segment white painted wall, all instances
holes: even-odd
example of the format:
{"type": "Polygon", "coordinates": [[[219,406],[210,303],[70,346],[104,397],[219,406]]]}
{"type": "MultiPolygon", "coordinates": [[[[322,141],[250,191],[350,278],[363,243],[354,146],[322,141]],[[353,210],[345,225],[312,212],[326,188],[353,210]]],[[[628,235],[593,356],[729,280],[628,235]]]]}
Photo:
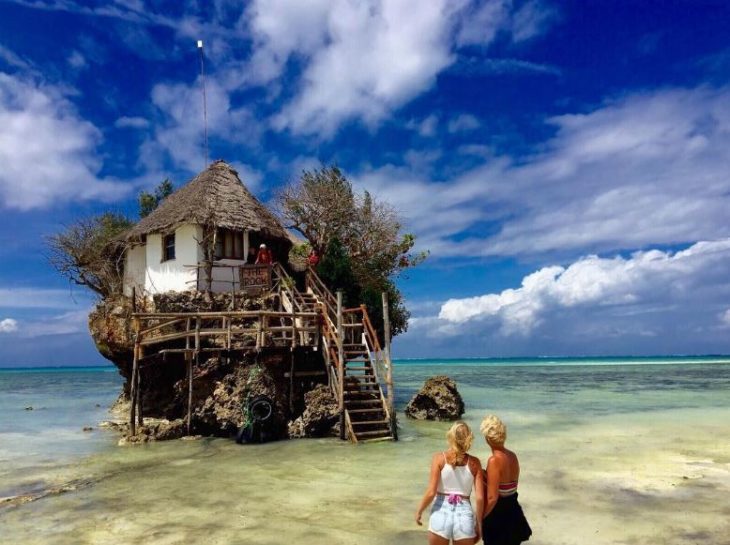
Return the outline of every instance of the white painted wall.
{"type": "Polygon", "coordinates": [[[123,293],[128,297],[132,297],[133,288],[137,293],[141,295],[145,288],[146,264],[146,250],[145,245],[137,245],[127,250],[124,270],[123,293]]]}
{"type": "MultiPolygon", "coordinates": [[[[200,277],[194,266],[204,261],[204,252],[199,243],[203,235],[201,226],[191,225],[182,225],[175,232],[175,260],[162,261],[163,251],[163,236],[159,234],[148,234],[146,244],[136,246],[127,251],[125,265],[124,294],[131,297],[133,285],[139,294],[143,293],[152,294],[170,291],[183,291],[195,289],[203,290],[207,288],[207,284],[204,270],[200,270],[200,277]]],[[[229,292],[233,289],[240,289],[238,271],[225,267],[213,267],[212,292],[229,292]]],[[[216,262],[224,265],[244,265],[246,260],[223,259],[216,262]]],[[[246,230],[244,234],[244,255],[248,255],[249,241],[249,234],[246,230]]]]}
{"type": "Polygon", "coordinates": [[[161,234],[151,234],[147,235],[146,254],[146,268],[145,289],[150,294],[172,291],[182,291],[196,289],[197,272],[194,266],[202,260],[202,250],[197,242],[202,239],[202,227],[194,225],[182,225],[175,230],[175,259],[162,262],[163,250],[163,238],[161,234]]]}
{"type": "MultiPolygon", "coordinates": [[[[212,276],[212,287],[211,291],[215,293],[224,292],[229,292],[233,289],[239,290],[240,284],[240,279],[238,269],[233,269],[223,266],[213,267],[212,276]]],[[[222,259],[215,262],[219,265],[229,265],[238,266],[246,264],[246,260],[222,259]]],[[[243,255],[248,256],[249,240],[248,231],[245,230],[243,240],[243,255]]],[[[198,289],[202,291],[207,288],[207,280],[202,269],[198,285],[198,289]]],[[[202,262],[204,257],[201,252],[200,262],[202,262]]]]}

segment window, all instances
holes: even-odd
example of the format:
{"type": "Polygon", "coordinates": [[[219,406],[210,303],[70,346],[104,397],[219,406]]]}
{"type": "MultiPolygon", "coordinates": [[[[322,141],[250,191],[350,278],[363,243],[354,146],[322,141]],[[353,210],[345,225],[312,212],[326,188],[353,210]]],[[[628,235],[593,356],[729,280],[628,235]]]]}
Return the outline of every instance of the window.
{"type": "Polygon", "coordinates": [[[174,260],[175,258],[175,234],[174,233],[167,235],[163,236],[163,261],[174,260]]]}
{"type": "Polygon", "coordinates": [[[240,260],[244,259],[243,250],[243,233],[226,229],[219,229],[216,236],[215,259],[235,259],[240,260]]]}

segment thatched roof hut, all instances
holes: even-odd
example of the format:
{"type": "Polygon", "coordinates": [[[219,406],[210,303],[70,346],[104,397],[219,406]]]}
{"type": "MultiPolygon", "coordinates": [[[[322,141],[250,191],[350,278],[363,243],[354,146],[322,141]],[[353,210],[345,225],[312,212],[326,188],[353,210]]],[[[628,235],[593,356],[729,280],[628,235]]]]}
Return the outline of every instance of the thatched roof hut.
{"type": "Polygon", "coordinates": [[[242,183],[236,170],[222,160],[218,160],[164,200],[160,206],[140,221],[126,233],[126,240],[132,242],[141,239],[151,233],[164,233],[169,232],[184,224],[192,224],[238,231],[259,232],[262,238],[281,241],[290,247],[292,241],[291,237],[278,220],[242,183]]]}

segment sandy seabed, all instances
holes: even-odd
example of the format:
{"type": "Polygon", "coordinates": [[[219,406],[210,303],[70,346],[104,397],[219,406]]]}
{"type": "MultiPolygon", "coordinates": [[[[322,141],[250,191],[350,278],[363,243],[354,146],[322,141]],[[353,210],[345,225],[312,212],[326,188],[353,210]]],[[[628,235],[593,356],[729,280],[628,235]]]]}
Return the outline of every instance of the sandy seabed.
{"type": "MultiPolygon", "coordinates": [[[[401,441],[356,446],[330,439],[290,441],[243,447],[224,439],[173,442],[108,449],[76,461],[39,467],[17,478],[17,488],[74,480],[87,483],[76,490],[18,506],[0,508],[0,542],[11,544],[152,544],[407,544],[426,543],[426,530],[413,522],[413,514],[425,486],[431,454],[442,449],[447,423],[414,423],[401,418],[401,441]]],[[[623,405],[620,412],[605,410],[628,394],[619,389],[590,391],[583,387],[553,394],[554,404],[545,403],[551,392],[544,392],[528,403],[516,399],[510,405],[505,399],[525,393],[518,390],[500,394],[468,381],[473,369],[460,378],[469,411],[464,418],[476,429],[485,411],[497,411],[509,425],[508,445],[521,456],[520,500],[535,533],[529,543],[548,545],[600,544],[730,544],[730,407],[720,402],[729,392],[716,388],[713,393],[652,392],[623,405]],[[602,410],[565,410],[595,402],[602,410]],[[491,407],[490,395],[500,406],[491,407]]],[[[472,452],[484,462],[488,448],[478,439],[472,452]]],[[[417,384],[423,375],[404,378],[405,384],[417,384]]]]}

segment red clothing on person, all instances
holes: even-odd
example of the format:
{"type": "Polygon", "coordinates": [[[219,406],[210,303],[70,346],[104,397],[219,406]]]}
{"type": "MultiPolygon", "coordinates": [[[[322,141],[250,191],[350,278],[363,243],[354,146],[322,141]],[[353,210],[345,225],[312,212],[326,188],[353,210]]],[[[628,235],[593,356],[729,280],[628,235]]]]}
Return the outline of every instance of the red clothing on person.
{"type": "Polygon", "coordinates": [[[319,254],[315,251],[314,250],[309,254],[308,258],[308,262],[310,266],[314,267],[319,263],[320,259],[319,254]]]}
{"type": "Polygon", "coordinates": [[[266,248],[261,248],[258,252],[256,260],[256,264],[273,264],[273,258],[271,252],[266,248]]]}

